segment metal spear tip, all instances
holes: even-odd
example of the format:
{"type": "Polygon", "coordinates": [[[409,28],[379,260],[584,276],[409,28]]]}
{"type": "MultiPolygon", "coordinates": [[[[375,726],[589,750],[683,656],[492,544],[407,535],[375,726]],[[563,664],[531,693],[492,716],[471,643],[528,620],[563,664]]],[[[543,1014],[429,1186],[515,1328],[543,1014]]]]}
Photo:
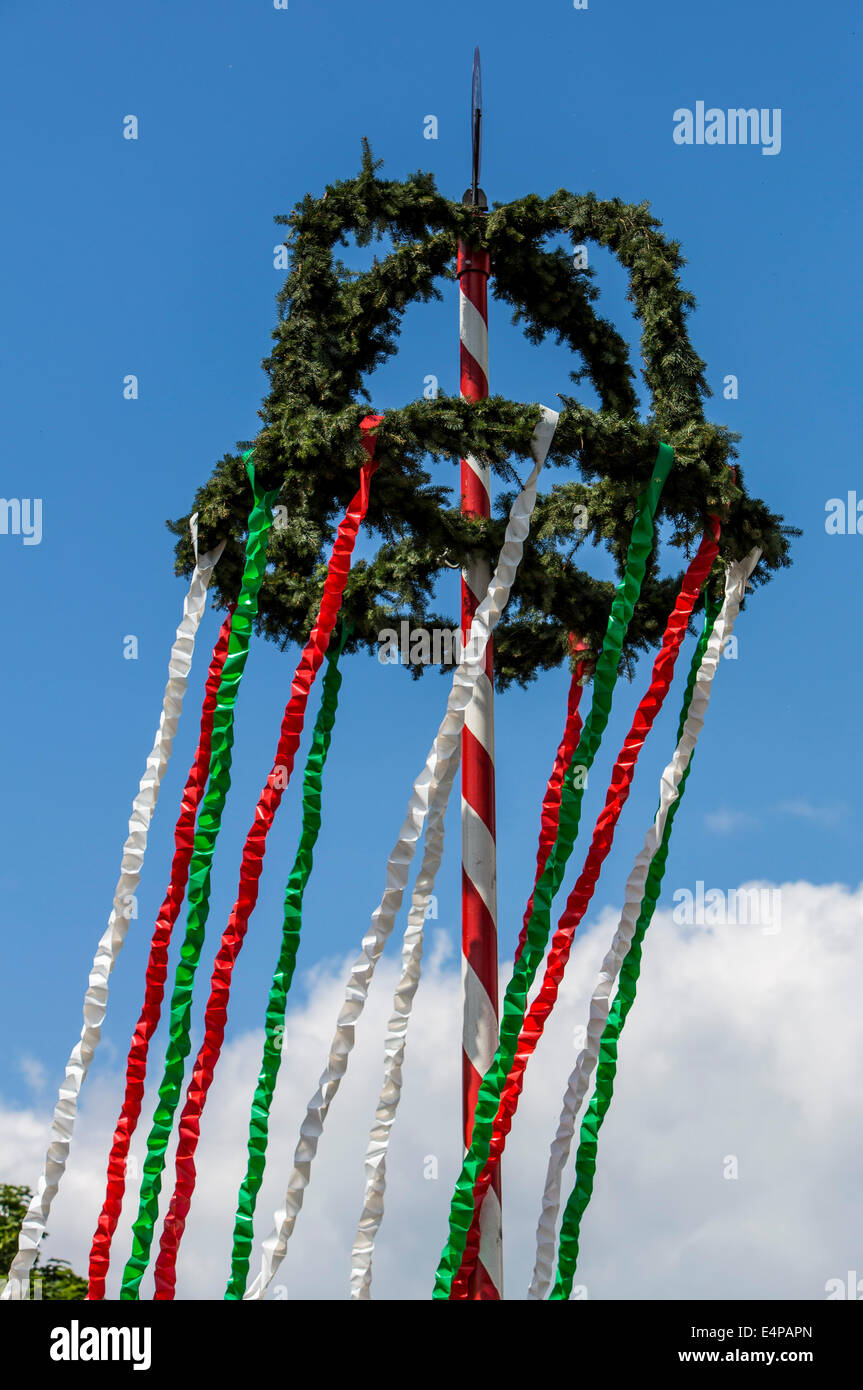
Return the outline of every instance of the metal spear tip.
{"type": "Polygon", "coordinates": [[[463,196],[463,204],[486,211],[488,206],[486,195],[479,186],[482,145],[482,94],[480,53],[479,46],[475,47],[473,64],[471,109],[472,173],[472,185],[463,196]]]}

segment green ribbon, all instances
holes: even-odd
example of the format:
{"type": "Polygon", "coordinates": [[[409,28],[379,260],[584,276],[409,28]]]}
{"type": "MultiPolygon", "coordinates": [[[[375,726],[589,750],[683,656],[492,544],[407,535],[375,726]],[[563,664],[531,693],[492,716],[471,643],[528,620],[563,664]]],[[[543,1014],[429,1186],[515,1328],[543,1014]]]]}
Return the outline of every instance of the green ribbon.
{"type": "Polygon", "coordinates": [[[433,1298],[447,1299],[461,1262],[474,1212],[474,1186],[487,1161],[501,1092],[513,1063],[526,1009],[527,996],[542,960],[550,931],[552,902],[560,886],[577,836],[586,777],[580,776],[577,788],[574,784],[576,773],[588,773],[608,722],[623,644],[641,588],[654,539],[654,515],[674,458],[672,447],[661,443],[647,489],[639,497],[624,574],[613,601],[604,643],[596,667],[591,707],[578,746],[563,780],[558,832],[555,844],[536,887],[524,950],[516,963],[503,1003],[499,1043],[493,1061],[480,1086],[475,1110],[472,1140],[452,1197],[448,1237],[437,1272],[433,1298]]]}
{"type": "Polygon", "coordinates": [[[170,1005],[170,1033],[163,1076],[144,1163],[138,1215],[133,1228],[133,1249],[123,1274],[120,1300],[137,1300],[141,1279],[148,1263],[158,1209],[165,1155],[183,1082],[185,1060],[190,1050],[190,1021],[193,986],[203,944],[209,908],[212,861],[230,781],[236,699],[249,651],[250,639],[266,565],[267,538],[273,521],[272,507],[279,490],[262,491],[256,483],[251,449],[244,456],[254,501],[248,520],[248,533],[242,582],[231,628],[229,647],[218,691],[213,727],[207,790],[198,817],[188,881],[188,917],[170,1005]]]}
{"type": "MultiPolygon", "coordinates": [[[[594,1183],[599,1130],[611,1103],[617,1066],[619,1040],[629,1011],[635,999],[641,963],[643,940],[654,914],[665,871],[674,819],[682,799],[692,764],[692,755],[681,777],[677,797],[669,808],[661,842],[650,864],[636,928],[621,970],[617,993],[601,1037],[594,1093],[582,1124],[576,1160],[576,1181],[564,1211],[559,1241],[558,1269],[550,1300],[566,1301],[570,1297],[578,1256],[581,1219],[590,1201],[594,1183]]],[[[708,600],[704,626],[692,660],[678,728],[677,743],[682,738],[702,660],[722,603],[708,600]]]]}
{"type": "Polygon", "coordinates": [[[266,1164],[269,1116],[282,1056],[282,1042],[287,999],[294,974],[302,926],[302,899],[313,868],[313,854],[321,824],[323,772],[331,741],[342,678],[337,665],[351,628],[343,621],[339,644],[327,651],[328,668],[323,683],[321,704],[314,728],[304,775],[302,796],[303,812],[299,845],[286,888],[281,948],[268,999],[263,1056],[251,1109],[246,1174],[239,1191],[235,1222],[230,1276],[224,1297],[229,1300],[241,1300],[246,1287],[254,1232],[254,1214],[266,1164]]]}

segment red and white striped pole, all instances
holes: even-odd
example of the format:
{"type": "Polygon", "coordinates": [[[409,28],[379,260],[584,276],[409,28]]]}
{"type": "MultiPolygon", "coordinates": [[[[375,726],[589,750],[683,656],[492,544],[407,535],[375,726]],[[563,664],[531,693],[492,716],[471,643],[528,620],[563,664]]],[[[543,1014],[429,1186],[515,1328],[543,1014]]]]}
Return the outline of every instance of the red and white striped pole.
{"type": "MultiPolygon", "coordinates": [[[[462,739],[462,812],[463,1138],[466,1149],[470,1142],[479,1085],[494,1057],[498,1038],[498,969],[494,744],[493,649],[489,640],[482,674],[468,709],[462,739]]],[[[459,242],[457,265],[460,295],[460,388],[463,399],[484,400],[489,393],[487,290],[490,271],[490,254],[459,242]]],[[[502,1231],[499,1169],[481,1210],[479,1255],[469,1294],[472,1300],[499,1300],[502,1296],[502,1231]]],[[[461,510],[464,515],[490,517],[490,469],[470,454],[461,460],[461,510]]],[[[474,614],[490,583],[490,565],[484,557],[475,557],[462,572],[461,601],[463,642],[467,642],[474,614]]],[[[478,186],[480,122],[479,53],[475,51],[472,111],[473,185],[463,199],[479,210],[487,204],[478,186]]]]}

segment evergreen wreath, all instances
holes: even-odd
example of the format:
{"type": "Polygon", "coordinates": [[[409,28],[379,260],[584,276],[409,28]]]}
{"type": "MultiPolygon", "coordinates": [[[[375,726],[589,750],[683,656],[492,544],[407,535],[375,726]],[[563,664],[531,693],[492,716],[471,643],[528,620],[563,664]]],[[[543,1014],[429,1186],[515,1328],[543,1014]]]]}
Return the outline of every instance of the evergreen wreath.
{"type": "MultiPolygon", "coordinates": [[[[495,677],[498,688],[529,682],[539,670],[557,667],[570,653],[571,631],[597,652],[605,632],[615,585],[589,576],[574,560],[589,539],[608,546],[621,575],[638,495],[650,476],[660,441],[672,445],[676,459],[656,516],[671,523],[671,543],[688,553],[703,533],[709,511],[722,515],[721,557],[739,558],[757,544],[763,552],[753,578],[756,585],[789,563],[789,537],[798,533],[745,489],[735,446],[739,436],[704,419],[705,366],[690,343],[685,322],[696,301],[679,284],[680,244],[664,239],[648,206],[559,191],[547,198],[530,195],[483,213],[440,196],[431,173],[417,172],[403,181],[382,180],[366,140],[359,176],[329,185],[320,199],[307,196],[277,222],[288,226],[289,273],[280,294],[273,350],[264,362],[271,388],[259,413],[264,425],[254,442],[256,475],[267,488],[279,487],[287,515],[271,533],[257,624],[259,632],[283,645],[305,642],[320,601],[328,555],[339,517],[356,489],[364,453],[358,427],[371,402],[365,379],[395,351],[406,306],[441,296],[437,281],[454,278],[458,239],[490,251],[492,294],[509,305],[531,343],[554,337],[578,356],[572,382],[590,381],[602,404],[597,412],[566,394],[547,465],[578,474],[540,494],[515,586],[495,634],[495,677]],[[565,249],[543,245],[561,234],[610,249],[629,273],[629,296],[641,325],[642,376],[652,396],[649,414],[641,420],[628,346],[612,324],[597,315],[592,270],[578,269],[565,249]],[[333,254],[351,233],[361,247],[388,237],[393,249],[365,272],[354,272],[333,254]]],[[[377,650],[380,632],[407,619],[414,627],[454,628],[455,620],[430,609],[442,569],[461,566],[472,552],[496,561],[513,492],[499,496],[496,514],[486,520],[461,516],[455,491],[433,480],[426,463],[474,453],[511,485],[519,483],[513,459],[526,460],[540,407],[493,396],[477,402],[443,395],[387,410],[377,433],[378,461],[366,526],[381,541],[373,559],[356,561],[345,588],[344,611],[353,629],[346,648],[377,650]]],[[[195,498],[202,549],[229,538],[211,588],[217,608],[233,602],[240,585],[250,492],[241,453],[225,454],[195,498]]],[[[679,576],[661,576],[655,547],[621,659],[630,672],[636,654],[659,642],[679,585],[679,576]]],[[[189,575],[194,562],[186,517],[167,524],[177,535],[175,573],[189,575]]]]}

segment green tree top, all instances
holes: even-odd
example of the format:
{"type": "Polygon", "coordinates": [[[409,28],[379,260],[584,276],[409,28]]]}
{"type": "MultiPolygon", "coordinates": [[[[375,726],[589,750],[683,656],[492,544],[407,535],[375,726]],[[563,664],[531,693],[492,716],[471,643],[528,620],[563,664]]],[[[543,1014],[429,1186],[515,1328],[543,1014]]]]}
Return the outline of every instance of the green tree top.
{"type": "MultiPolygon", "coordinates": [[[[67,1261],[53,1257],[41,1266],[38,1252],[30,1277],[30,1296],[47,1300],[85,1300],[87,1292],[87,1280],[75,1274],[67,1261]]],[[[17,1251],[19,1234],[32,1194],[28,1187],[2,1183],[0,1187],[0,1277],[4,1278],[17,1251]]]]}

